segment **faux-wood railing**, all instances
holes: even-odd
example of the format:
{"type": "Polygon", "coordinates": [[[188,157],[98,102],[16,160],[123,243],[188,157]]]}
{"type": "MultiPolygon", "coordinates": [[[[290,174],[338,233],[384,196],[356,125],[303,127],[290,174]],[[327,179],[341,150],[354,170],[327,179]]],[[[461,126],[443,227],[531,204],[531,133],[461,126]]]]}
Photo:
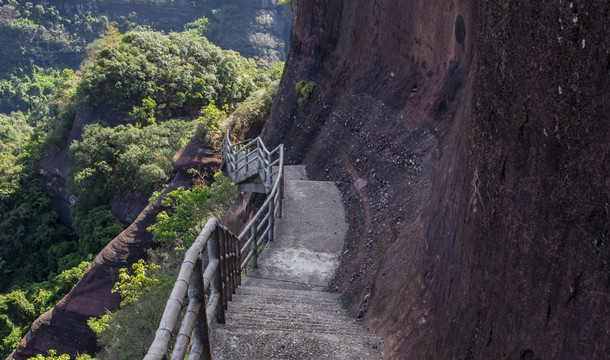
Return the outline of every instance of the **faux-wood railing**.
{"type": "Polygon", "coordinates": [[[182,324],[176,336],[171,359],[184,359],[192,338],[192,344],[189,354],[189,360],[211,359],[209,336],[209,330],[214,319],[219,323],[224,323],[224,312],[236,289],[241,283],[241,273],[250,264],[252,268],[257,268],[258,247],[267,242],[273,240],[274,219],[281,216],[283,192],[284,162],[284,150],[282,144],[269,153],[260,138],[235,144],[230,143],[228,131],[223,144],[223,165],[235,183],[248,178],[254,173],[262,174],[263,183],[270,182],[268,195],[266,200],[238,237],[224,227],[214,218],[209,219],[205,226],[185,255],[180,271],[162,317],[158,330],[144,360],[159,360],[168,358],[168,350],[174,329],[185,305],[185,299],[188,293],[188,305],[183,315],[182,324]],[[206,246],[207,248],[207,265],[204,267],[206,246]]]}

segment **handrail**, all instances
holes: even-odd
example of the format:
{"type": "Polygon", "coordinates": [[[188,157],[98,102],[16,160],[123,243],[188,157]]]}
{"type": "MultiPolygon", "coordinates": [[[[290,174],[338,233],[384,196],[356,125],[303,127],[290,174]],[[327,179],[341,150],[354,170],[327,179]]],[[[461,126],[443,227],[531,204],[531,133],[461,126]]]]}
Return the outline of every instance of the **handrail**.
{"type": "Polygon", "coordinates": [[[184,359],[192,338],[192,344],[188,360],[211,359],[209,331],[213,321],[225,323],[224,312],[241,282],[241,273],[249,266],[257,268],[258,249],[262,244],[273,240],[275,219],[281,217],[284,188],[284,149],[282,144],[269,153],[260,138],[231,144],[228,130],[222,144],[222,157],[223,167],[236,184],[255,173],[259,173],[268,192],[266,200],[238,237],[213,218],[209,219],[195,241],[186,253],[179,274],[167,303],[154,339],[144,360],[157,360],[166,359],[170,341],[179,317],[185,304],[184,299],[188,294],[188,304],[182,319],[182,324],[178,332],[171,359],[184,359]],[[248,165],[254,162],[258,165],[249,174],[248,165]],[[240,177],[239,163],[244,161],[244,171],[240,177]],[[277,172],[272,171],[275,165],[279,166],[277,172]],[[257,160],[249,162],[250,155],[257,160]],[[207,247],[207,263],[204,255],[207,247]],[[206,305],[206,296],[209,292],[209,298],[206,305]],[[278,159],[271,160],[277,153],[278,159]]]}
{"type": "Polygon", "coordinates": [[[268,151],[262,140],[258,137],[250,141],[246,140],[233,144],[231,143],[228,130],[223,140],[222,147],[222,163],[221,168],[232,178],[235,183],[241,183],[255,175],[259,174],[266,193],[270,193],[275,182],[273,168],[283,156],[283,145],[280,145],[271,151],[268,151]],[[257,166],[249,167],[253,162],[257,162],[257,166]]]}

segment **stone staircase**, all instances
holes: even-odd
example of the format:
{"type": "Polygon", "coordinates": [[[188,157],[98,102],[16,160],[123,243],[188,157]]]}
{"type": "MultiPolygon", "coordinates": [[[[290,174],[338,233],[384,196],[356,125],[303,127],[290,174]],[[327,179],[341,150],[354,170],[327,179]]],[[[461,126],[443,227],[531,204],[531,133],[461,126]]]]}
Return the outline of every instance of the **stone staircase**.
{"type": "Polygon", "coordinates": [[[367,333],[361,325],[345,313],[336,294],[324,291],[337,268],[347,228],[340,192],[333,182],[307,180],[304,166],[284,166],[284,148],[282,144],[269,152],[260,138],[232,144],[228,131],[223,142],[222,169],[238,186],[241,191],[260,192],[267,198],[239,235],[233,233],[214,218],[209,219],[187,252],[145,360],[184,359],[187,354],[191,360],[208,359],[374,359],[382,359],[382,339],[367,333]],[[240,277],[247,270],[245,278],[240,277]]]}
{"type": "Polygon", "coordinates": [[[382,359],[382,339],[368,334],[360,324],[346,314],[339,302],[338,295],[322,291],[336,270],[347,226],[339,192],[333,182],[306,181],[303,166],[286,166],[283,218],[276,223],[275,240],[269,243],[258,259],[258,268],[250,270],[230,302],[225,317],[225,324],[214,324],[209,335],[213,359],[382,359]]]}

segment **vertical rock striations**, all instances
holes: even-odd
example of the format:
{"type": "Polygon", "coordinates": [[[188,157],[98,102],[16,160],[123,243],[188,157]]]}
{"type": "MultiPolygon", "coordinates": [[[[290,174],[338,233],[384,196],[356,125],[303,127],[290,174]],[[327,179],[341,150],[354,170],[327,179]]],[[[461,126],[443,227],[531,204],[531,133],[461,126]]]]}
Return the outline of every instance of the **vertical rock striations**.
{"type": "Polygon", "coordinates": [[[603,1],[441,1],[431,2],[301,0],[292,2],[293,20],[290,49],[282,83],[263,140],[272,147],[283,141],[290,163],[305,162],[312,177],[339,181],[350,225],[339,271],[330,287],[338,291],[353,316],[361,317],[367,327],[386,338],[384,353],[390,358],[413,359],[485,358],[542,359],[604,358],[610,351],[610,301],[609,178],[610,50],[609,5],[603,1]],[[299,108],[294,84],[303,80],[317,83],[308,100],[299,108]]]}

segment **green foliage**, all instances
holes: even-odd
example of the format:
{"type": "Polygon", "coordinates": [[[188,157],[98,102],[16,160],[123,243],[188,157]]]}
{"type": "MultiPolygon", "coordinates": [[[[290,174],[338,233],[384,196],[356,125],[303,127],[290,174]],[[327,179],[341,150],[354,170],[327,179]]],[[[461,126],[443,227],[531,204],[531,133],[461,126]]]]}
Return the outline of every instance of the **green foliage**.
{"type": "MultiPolygon", "coordinates": [[[[57,351],[52,349],[51,349],[47,352],[48,356],[41,355],[43,354],[38,354],[34,357],[31,357],[27,359],[29,360],[69,360],[72,358],[67,354],[57,355],[57,351]]],[[[82,355],[78,355],[75,360],[96,360],[89,355],[85,354],[84,354],[82,355]]]]}
{"type": "Polygon", "coordinates": [[[155,115],[156,101],[149,96],[142,100],[142,106],[133,106],[132,112],[129,113],[130,117],[134,120],[135,125],[138,127],[142,127],[142,124],[149,125],[155,123],[155,115]]]}
{"type": "Polygon", "coordinates": [[[165,184],[173,173],[171,158],[180,147],[179,140],[192,135],[194,123],[175,120],[171,120],[160,124],[153,124],[140,129],[131,125],[109,128],[96,124],[85,125],[81,140],[71,143],[69,153],[74,162],[74,167],[70,170],[69,190],[79,196],[72,207],[76,214],[85,213],[95,207],[107,204],[110,199],[122,192],[136,190],[143,192],[151,192],[165,184]]]}
{"type": "Polygon", "coordinates": [[[24,151],[27,142],[33,131],[31,127],[27,124],[24,116],[20,113],[12,113],[9,117],[0,113],[0,185],[0,200],[6,199],[18,189],[23,175],[24,161],[28,155],[24,151]]]}
{"type": "MultiPolygon", "coordinates": [[[[120,306],[123,307],[133,304],[140,299],[141,295],[149,291],[153,288],[157,288],[163,283],[153,274],[160,270],[160,266],[153,263],[149,265],[141,258],[137,263],[132,264],[133,274],[130,274],[127,268],[121,268],[119,271],[119,281],[114,284],[112,291],[113,293],[117,292],[121,295],[123,299],[120,306]]],[[[116,317],[121,311],[113,312],[107,311],[104,315],[97,319],[93,317],[89,318],[87,322],[88,326],[99,336],[108,330],[114,322],[116,317]]]]}
{"type": "Polygon", "coordinates": [[[188,23],[184,25],[184,30],[187,31],[192,31],[201,36],[205,36],[205,35],[209,21],[205,16],[194,21],[188,23]]]}
{"type": "Polygon", "coordinates": [[[232,133],[239,133],[244,128],[248,128],[256,124],[262,124],[267,120],[270,114],[279,84],[279,79],[274,81],[269,85],[256,91],[237,107],[235,111],[228,117],[228,125],[232,133]]]}
{"type": "Polygon", "coordinates": [[[270,114],[279,84],[279,80],[281,76],[281,67],[273,66],[267,72],[264,76],[264,85],[252,93],[247,99],[240,103],[231,114],[220,119],[219,125],[212,127],[199,124],[197,131],[197,136],[207,141],[216,151],[220,151],[222,140],[228,128],[233,136],[240,136],[243,131],[257,125],[261,125],[266,121],[270,114]]]}
{"type": "Polygon", "coordinates": [[[57,353],[56,350],[51,349],[47,352],[49,356],[46,357],[40,354],[38,354],[34,357],[29,358],[28,360],[70,360],[70,356],[68,354],[64,354],[57,356],[56,357],[57,353]]]}
{"type": "MultiPolygon", "coordinates": [[[[100,359],[142,359],[146,353],[153,339],[176,278],[176,272],[182,259],[183,249],[175,249],[168,254],[160,256],[166,260],[160,270],[153,270],[159,275],[152,276],[142,260],[133,265],[134,275],[128,275],[125,268],[121,270],[121,281],[116,283],[115,287],[124,297],[121,309],[114,313],[108,313],[100,319],[92,319],[89,323],[96,333],[103,350],[96,355],[100,359]]],[[[170,216],[160,216],[161,220],[153,226],[153,234],[158,234],[168,229],[187,247],[195,234],[188,229],[197,227],[201,220],[211,216],[220,216],[229,208],[237,194],[236,187],[229,179],[219,173],[214,176],[215,182],[208,188],[196,188],[191,191],[180,189],[167,195],[163,202],[165,206],[173,206],[170,216]],[[199,217],[195,216],[188,222],[182,221],[189,212],[197,212],[199,217]]],[[[171,238],[172,245],[178,239],[171,238]]]]}
{"type": "Polygon", "coordinates": [[[254,79],[257,71],[254,63],[249,61],[232,51],[221,50],[202,37],[191,31],[166,35],[149,31],[134,31],[124,35],[111,31],[90,47],[82,72],[82,80],[78,86],[79,95],[95,105],[113,106],[126,110],[139,106],[142,99],[150,98],[155,100],[157,106],[156,115],[164,119],[177,115],[194,114],[212,100],[230,106],[244,99],[255,87],[254,79]]]}
{"type": "Polygon", "coordinates": [[[167,211],[163,211],[157,215],[157,223],[147,229],[153,233],[153,241],[165,244],[173,244],[186,248],[190,246],[199,232],[202,222],[212,216],[221,217],[237,196],[236,186],[219,171],[214,176],[215,182],[209,187],[196,187],[191,190],[180,188],[167,194],[162,202],[163,206],[172,207],[167,211]]]}
{"type": "MultiPolygon", "coordinates": [[[[70,229],[60,223],[57,213],[52,209],[49,196],[42,191],[36,168],[49,120],[39,117],[33,110],[26,113],[14,112],[9,115],[0,114],[0,244],[0,288],[1,292],[11,291],[0,296],[0,357],[7,357],[28,329],[32,321],[43,312],[47,310],[69,291],[80,275],[75,279],[70,276],[73,272],[63,272],[54,278],[55,274],[78,264],[84,258],[70,255],[76,247],[76,241],[70,229]],[[51,283],[44,280],[49,278],[54,279],[51,283]]],[[[46,96],[46,90],[37,91],[33,94],[46,96]]],[[[40,89],[51,88],[55,85],[42,85],[40,89]]],[[[38,78],[38,83],[45,83],[38,78]]]]}
{"type": "Polygon", "coordinates": [[[221,121],[226,115],[228,108],[226,104],[222,106],[222,110],[217,108],[215,105],[215,101],[212,100],[208,106],[204,107],[201,111],[201,116],[196,120],[202,124],[207,131],[215,131],[220,127],[221,121]]]}
{"type": "Polygon", "coordinates": [[[34,121],[42,115],[46,115],[46,109],[52,97],[53,92],[59,80],[60,76],[59,71],[54,69],[45,69],[34,65],[32,74],[19,77],[11,74],[10,76],[4,79],[0,79],[0,112],[7,113],[14,111],[31,112],[35,113],[32,120],[31,125],[35,125],[34,121]]]}
{"type": "Polygon", "coordinates": [[[33,281],[41,281],[58,269],[61,258],[71,250],[70,246],[61,248],[62,244],[74,244],[74,239],[67,227],[58,223],[58,215],[52,210],[49,196],[34,184],[27,186],[22,186],[18,192],[0,204],[0,241],[3,245],[0,249],[0,289],[4,290],[14,284],[26,284],[33,281]]]}
{"type": "Polygon", "coordinates": [[[300,81],[296,84],[295,88],[297,93],[299,97],[298,100],[298,104],[300,108],[309,98],[313,90],[316,85],[316,83],[312,81],[308,82],[304,81],[300,81]]]}
{"type": "MultiPolygon", "coordinates": [[[[152,285],[149,289],[144,291],[138,300],[113,313],[104,326],[103,330],[98,334],[98,339],[102,349],[96,356],[99,359],[111,359],[138,360],[143,358],[153,340],[167,301],[171,292],[175,278],[175,274],[163,273],[160,278],[160,283],[152,285]]],[[[164,271],[170,271],[171,267],[164,267],[164,271]]]]}
{"type": "Polygon", "coordinates": [[[83,255],[92,254],[96,254],[110,241],[118,235],[125,227],[112,213],[108,206],[103,205],[91,209],[88,212],[79,214],[75,219],[73,224],[73,228],[78,238],[78,242],[77,253],[83,255]]]}
{"type": "Polygon", "coordinates": [[[209,105],[201,110],[201,114],[202,116],[197,119],[198,123],[196,135],[198,137],[206,140],[210,144],[214,145],[219,143],[218,139],[222,138],[222,134],[220,134],[220,129],[223,119],[227,116],[228,106],[224,105],[221,110],[216,107],[214,101],[211,101],[209,105]]]}
{"type": "Polygon", "coordinates": [[[73,14],[61,13],[53,6],[44,7],[39,5],[34,6],[28,0],[15,0],[3,5],[0,14],[0,57],[3,61],[0,70],[0,78],[7,78],[13,75],[18,77],[31,73],[35,65],[43,65],[54,64],[57,68],[77,66],[85,45],[100,35],[108,24],[107,18],[103,16],[96,16],[89,12],[81,12],[73,14]]]}
{"type": "Polygon", "coordinates": [[[96,318],[92,317],[87,320],[87,324],[98,337],[105,331],[108,329],[114,318],[118,312],[111,312],[106,309],[106,314],[102,315],[100,318],[96,318]]]}
{"type": "Polygon", "coordinates": [[[132,264],[133,275],[130,275],[127,268],[121,268],[119,271],[119,281],[113,287],[112,292],[118,292],[123,298],[120,306],[124,306],[138,300],[142,293],[151,288],[151,286],[160,285],[161,282],[153,275],[149,275],[149,274],[159,270],[160,266],[153,263],[148,266],[142,258],[136,263],[132,264]]]}
{"type": "Polygon", "coordinates": [[[38,316],[47,311],[67,293],[69,292],[76,283],[82,276],[91,262],[82,262],[81,264],[58,275],[53,280],[32,284],[23,289],[14,290],[8,293],[0,295],[0,356],[7,357],[17,345],[28,330],[31,324],[38,316]]]}

